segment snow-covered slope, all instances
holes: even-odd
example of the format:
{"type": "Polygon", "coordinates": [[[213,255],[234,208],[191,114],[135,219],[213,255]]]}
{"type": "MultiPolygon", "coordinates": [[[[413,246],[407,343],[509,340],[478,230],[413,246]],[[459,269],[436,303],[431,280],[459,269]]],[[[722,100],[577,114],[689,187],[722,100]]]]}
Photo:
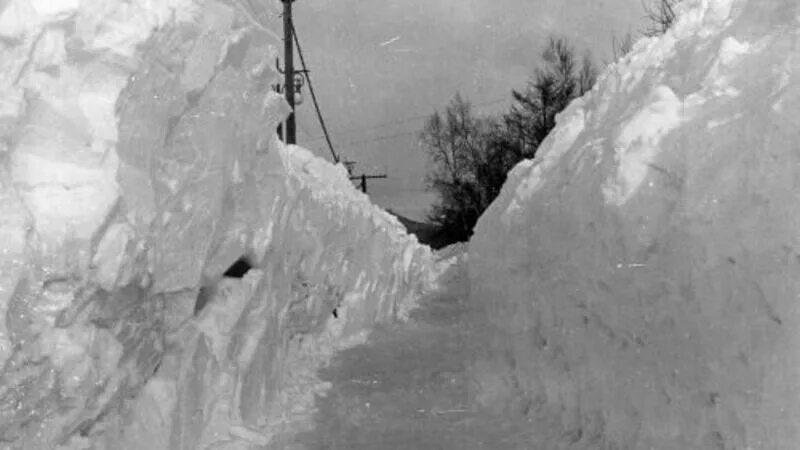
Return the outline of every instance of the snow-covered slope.
{"type": "Polygon", "coordinates": [[[315,389],[312,368],[332,349],[354,339],[371,324],[403,314],[427,282],[432,260],[429,250],[404,233],[400,224],[353,189],[343,168],[333,166],[296,147],[285,148],[274,137],[275,126],[288,109],[272,91],[276,36],[257,21],[269,12],[252,9],[258,2],[202,0],[12,0],[0,2],[0,339],[0,448],[148,449],[243,448],[266,444],[275,433],[291,428],[294,408],[307,407],[315,389]],[[223,273],[241,257],[255,266],[241,278],[223,278],[223,273]]]}
{"type": "Polygon", "coordinates": [[[471,294],[486,304],[496,328],[498,346],[475,365],[476,397],[489,407],[508,406],[542,424],[536,448],[607,449],[796,449],[800,443],[800,43],[800,4],[795,0],[684,0],[677,26],[663,37],[640,41],[631,54],[608,69],[591,93],[570,105],[534,160],[516,166],[499,198],[481,219],[470,247],[471,294]],[[505,366],[501,377],[493,372],[505,366]]]}

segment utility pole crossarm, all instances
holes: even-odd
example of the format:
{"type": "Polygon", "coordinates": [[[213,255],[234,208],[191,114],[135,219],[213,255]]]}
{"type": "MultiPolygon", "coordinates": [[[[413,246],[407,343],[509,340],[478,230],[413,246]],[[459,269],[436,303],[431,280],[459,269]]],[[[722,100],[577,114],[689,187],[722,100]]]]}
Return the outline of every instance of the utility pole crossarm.
{"type": "Polygon", "coordinates": [[[372,179],[387,178],[387,174],[369,175],[363,174],[365,175],[351,176],[350,178],[351,180],[372,179]]]}
{"type": "Polygon", "coordinates": [[[349,176],[350,180],[360,180],[361,182],[360,187],[363,193],[367,194],[367,179],[378,179],[387,178],[387,174],[363,174],[355,176],[349,176]]]}

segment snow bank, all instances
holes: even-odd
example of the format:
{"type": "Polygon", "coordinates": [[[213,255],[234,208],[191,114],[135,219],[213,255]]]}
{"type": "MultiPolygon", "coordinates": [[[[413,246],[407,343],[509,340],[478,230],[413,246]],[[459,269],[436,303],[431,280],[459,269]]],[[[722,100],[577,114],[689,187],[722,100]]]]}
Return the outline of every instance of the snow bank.
{"type": "Polygon", "coordinates": [[[298,147],[285,147],[274,138],[275,125],[288,112],[284,102],[271,91],[277,37],[257,21],[276,10],[252,10],[253,2],[203,0],[13,0],[0,2],[0,257],[0,446],[4,448],[93,448],[142,449],[249,448],[266,444],[276,433],[290,429],[295,407],[309,404],[315,388],[282,390],[290,382],[313,382],[313,367],[335,347],[354,340],[373,323],[404,314],[427,281],[432,255],[404,232],[400,224],[353,189],[343,168],[331,166],[298,147]],[[240,257],[254,266],[241,279],[222,276],[240,257]]]}
{"type": "Polygon", "coordinates": [[[476,397],[487,406],[513,408],[541,425],[540,448],[733,449],[796,449],[800,440],[800,271],[800,51],[800,7],[795,0],[684,0],[677,26],[663,37],[639,41],[632,53],[608,69],[593,91],[563,112],[536,159],[516,166],[500,196],[480,220],[469,250],[472,296],[485,304],[496,327],[497,346],[475,364],[476,397]]]}

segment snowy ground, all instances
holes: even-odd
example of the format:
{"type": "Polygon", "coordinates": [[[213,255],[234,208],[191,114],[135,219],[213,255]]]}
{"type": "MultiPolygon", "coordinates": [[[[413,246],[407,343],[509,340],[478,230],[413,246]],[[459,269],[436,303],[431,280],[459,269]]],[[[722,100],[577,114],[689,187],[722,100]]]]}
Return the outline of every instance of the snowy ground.
{"type": "Polygon", "coordinates": [[[521,417],[510,412],[495,412],[483,410],[473,401],[474,387],[469,380],[472,363],[478,359],[487,342],[485,315],[476,304],[467,300],[467,283],[462,262],[455,265],[441,279],[446,282],[440,290],[423,299],[408,321],[380,327],[373,331],[366,343],[337,353],[328,367],[319,370],[319,377],[331,387],[324,395],[317,398],[312,431],[282,439],[275,448],[314,450],[329,449],[525,449],[532,430],[521,417]]]}
{"type": "Polygon", "coordinates": [[[272,131],[288,109],[271,87],[274,48],[280,41],[243,3],[206,0],[71,2],[0,0],[0,253],[0,442],[0,448],[163,450],[292,448],[377,449],[797,449],[800,441],[800,276],[800,153],[799,4],[797,0],[684,0],[676,26],[660,38],[640,41],[629,55],[607,68],[592,92],[566,109],[535,158],[516,166],[501,194],[479,222],[469,249],[468,277],[461,245],[438,254],[453,264],[443,275],[426,247],[404,233],[400,223],[353,189],[344,169],[320,161],[304,149],[280,145],[272,131]],[[404,315],[436,276],[443,289],[424,298],[408,322],[386,324],[404,315]],[[224,278],[225,269],[242,257],[254,266],[241,280],[224,278]]]}
{"type": "MultiPolygon", "coordinates": [[[[272,87],[279,74],[272,68],[278,36],[254,19],[280,4],[263,7],[215,0],[54,1],[0,0],[0,237],[0,449],[52,449],[174,450],[261,448],[273,433],[293,427],[296,409],[313,399],[313,392],[279,389],[286,378],[307,376],[297,365],[333,351],[382,321],[403,315],[426,285],[431,251],[406,234],[401,224],[354,188],[344,167],[331,165],[301,148],[281,145],[273,131],[290,109],[272,87]],[[253,267],[242,279],[223,275],[239,260],[253,267]]],[[[306,365],[313,374],[318,359],[306,365]]]]}
{"type": "Polygon", "coordinates": [[[797,0],[684,0],[676,24],[663,37],[639,40],[630,54],[608,67],[589,94],[571,104],[558,118],[558,125],[538,149],[536,160],[520,163],[511,173],[501,193],[479,221],[469,247],[471,296],[485,303],[502,349],[495,352],[509,359],[509,377],[516,380],[513,393],[497,400],[530,402],[533,409],[560,417],[553,427],[575,437],[571,449],[797,449],[800,438],[800,311],[798,278],[800,205],[799,155],[800,61],[797,50],[800,10],[797,0]]]}

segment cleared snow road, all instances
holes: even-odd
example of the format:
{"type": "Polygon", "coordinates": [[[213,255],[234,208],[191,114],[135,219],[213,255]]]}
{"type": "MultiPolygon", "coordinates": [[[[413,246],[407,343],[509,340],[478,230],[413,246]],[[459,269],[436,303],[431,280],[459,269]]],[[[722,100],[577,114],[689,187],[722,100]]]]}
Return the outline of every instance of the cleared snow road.
{"type": "Polygon", "coordinates": [[[530,437],[520,420],[503,415],[493,415],[483,411],[470,401],[470,382],[467,375],[468,367],[486,345],[484,316],[466,300],[464,277],[456,276],[444,291],[423,300],[419,309],[413,312],[410,321],[374,330],[367,343],[341,352],[334,357],[330,365],[319,372],[320,378],[331,383],[332,387],[324,398],[318,398],[313,431],[296,436],[288,447],[296,450],[420,449],[514,449],[527,448],[530,437]]]}

